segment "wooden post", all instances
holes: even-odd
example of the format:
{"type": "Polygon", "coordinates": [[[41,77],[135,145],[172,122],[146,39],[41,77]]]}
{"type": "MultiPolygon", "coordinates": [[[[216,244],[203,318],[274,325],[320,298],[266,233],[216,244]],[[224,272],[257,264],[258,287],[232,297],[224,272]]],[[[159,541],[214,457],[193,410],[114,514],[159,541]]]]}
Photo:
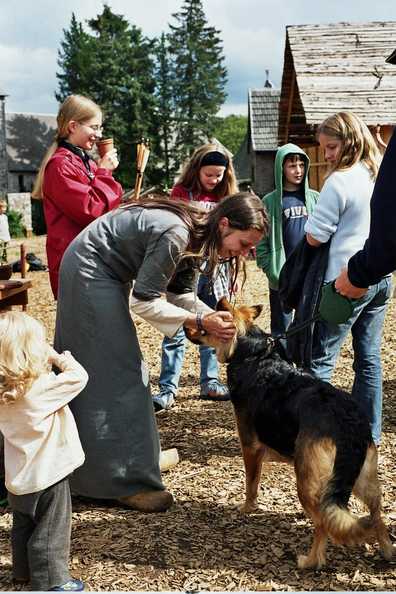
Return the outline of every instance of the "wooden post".
{"type": "Polygon", "coordinates": [[[294,93],[296,81],[295,68],[293,67],[290,93],[288,107],[287,112],[287,116],[285,128],[285,133],[284,142],[287,143],[288,139],[290,123],[291,114],[292,110],[294,97],[294,93]]]}
{"type": "MultiPolygon", "coordinates": [[[[26,275],[26,251],[24,243],[20,244],[20,251],[21,271],[21,278],[25,279],[26,275]]],[[[24,303],[22,306],[23,311],[26,311],[27,307],[28,306],[24,303]]]]}
{"type": "Polygon", "coordinates": [[[148,159],[150,153],[149,146],[149,140],[142,138],[140,142],[137,145],[137,149],[136,168],[137,172],[135,184],[134,195],[134,200],[139,200],[142,183],[143,179],[143,175],[148,159]]]}
{"type": "Polygon", "coordinates": [[[20,251],[21,271],[21,278],[25,278],[26,276],[26,251],[24,243],[20,244],[20,251]]]}

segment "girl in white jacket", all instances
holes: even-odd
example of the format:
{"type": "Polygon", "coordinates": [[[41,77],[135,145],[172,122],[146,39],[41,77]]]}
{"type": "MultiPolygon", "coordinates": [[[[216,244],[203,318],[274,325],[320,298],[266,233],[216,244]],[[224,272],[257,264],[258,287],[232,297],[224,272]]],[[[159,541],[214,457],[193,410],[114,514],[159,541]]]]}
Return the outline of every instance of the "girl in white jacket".
{"type": "MultiPolygon", "coordinates": [[[[371,196],[378,171],[379,153],[372,136],[364,122],[352,112],[339,112],[326,119],[318,128],[318,140],[329,165],[329,172],[314,211],[309,217],[305,227],[308,243],[314,247],[331,240],[328,263],[324,282],[333,282],[347,265],[350,257],[363,247],[369,233],[371,196]]],[[[390,276],[371,286],[363,297],[355,303],[353,313],[348,321],[342,324],[331,324],[321,321],[316,324],[314,337],[312,370],[316,376],[325,381],[330,381],[340,349],[348,333],[352,333],[354,357],[353,368],[355,373],[352,395],[363,407],[371,424],[372,436],[376,446],[381,442],[382,398],[381,338],[386,308],[391,288],[390,276]]]]}
{"type": "Polygon", "coordinates": [[[85,462],[75,422],[68,403],[83,390],[88,380],[87,373],[68,351],[60,355],[46,343],[44,328],[39,322],[22,312],[10,312],[0,315],[0,430],[4,437],[5,483],[9,494],[8,499],[13,512],[12,542],[13,576],[16,582],[30,581],[32,590],[81,591],[84,587],[82,581],[71,579],[68,567],[71,526],[71,501],[68,475],[85,462]],[[57,376],[50,367],[55,366],[60,372],[57,376]]]}

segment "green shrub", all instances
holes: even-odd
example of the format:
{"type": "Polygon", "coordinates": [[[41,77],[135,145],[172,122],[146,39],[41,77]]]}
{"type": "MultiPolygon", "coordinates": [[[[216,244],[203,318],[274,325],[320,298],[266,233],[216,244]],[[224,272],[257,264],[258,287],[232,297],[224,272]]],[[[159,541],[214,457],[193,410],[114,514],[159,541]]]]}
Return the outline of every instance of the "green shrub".
{"type": "Polygon", "coordinates": [[[26,235],[26,230],[23,224],[22,219],[22,214],[14,210],[10,209],[7,212],[9,227],[11,237],[16,238],[21,237],[26,235]]]}

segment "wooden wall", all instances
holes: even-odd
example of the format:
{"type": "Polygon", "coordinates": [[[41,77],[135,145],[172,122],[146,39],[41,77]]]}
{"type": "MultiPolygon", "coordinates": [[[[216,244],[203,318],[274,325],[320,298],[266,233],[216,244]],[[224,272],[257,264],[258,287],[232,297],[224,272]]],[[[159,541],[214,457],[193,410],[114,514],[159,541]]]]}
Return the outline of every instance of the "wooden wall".
{"type": "Polygon", "coordinates": [[[323,150],[317,145],[315,146],[301,146],[306,153],[310,159],[309,182],[310,187],[315,190],[320,191],[322,187],[324,182],[324,178],[327,170],[327,165],[325,161],[323,150]]]}
{"type": "MultiPolygon", "coordinates": [[[[324,153],[319,145],[309,145],[307,146],[302,143],[300,145],[307,154],[310,160],[309,183],[310,187],[316,190],[320,191],[323,185],[327,169],[327,165],[324,158],[324,153]]],[[[391,126],[381,126],[381,139],[387,144],[391,138],[394,128],[391,126]]],[[[370,127],[371,131],[375,139],[375,129],[370,127]]],[[[382,153],[385,150],[379,147],[382,153]]]]}

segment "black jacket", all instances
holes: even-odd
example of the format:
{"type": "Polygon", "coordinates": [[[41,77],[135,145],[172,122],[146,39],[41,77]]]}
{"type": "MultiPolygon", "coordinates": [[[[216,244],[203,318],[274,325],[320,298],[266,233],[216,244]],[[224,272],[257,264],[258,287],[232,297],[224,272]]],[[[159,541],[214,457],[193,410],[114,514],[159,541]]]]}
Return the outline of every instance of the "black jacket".
{"type": "Polygon", "coordinates": [[[348,265],[348,276],[352,284],[358,287],[364,288],[377,283],[384,276],[396,270],[396,131],[395,131],[386,149],[375,185],[371,201],[371,220],[369,236],[363,248],[350,259],[348,265]]]}
{"type": "MultiPolygon", "coordinates": [[[[295,327],[317,316],[324,276],[327,268],[330,241],[317,247],[310,246],[304,237],[289,257],[281,270],[279,281],[279,297],[285,312],[295,311],[293,322],[288,328],[288,332],[292,332],[295,327]]],[[[307,369],[311,367],[314,323],[313,322],[297,332],[287,336],[287,347],[288,355],[297,366],[307,369]]]]}

